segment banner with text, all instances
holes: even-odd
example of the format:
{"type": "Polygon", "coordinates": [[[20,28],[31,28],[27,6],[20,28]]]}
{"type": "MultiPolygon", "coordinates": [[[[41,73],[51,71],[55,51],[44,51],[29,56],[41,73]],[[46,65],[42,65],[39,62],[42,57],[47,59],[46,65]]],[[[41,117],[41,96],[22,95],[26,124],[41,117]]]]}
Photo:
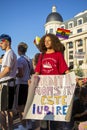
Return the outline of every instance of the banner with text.
{"type": "Polygon", "coordinates": [[[76,78],[74,72],[72,72],[65,75],[41,75],[37,76],[33,75],[31,81],[30,88],[29,86],[28,96],[24,112],[24,119],[32,119],[49,120],[66,121],[70,121],[71,114],[72,108],[73,96],[76,84],[76,78]]]}

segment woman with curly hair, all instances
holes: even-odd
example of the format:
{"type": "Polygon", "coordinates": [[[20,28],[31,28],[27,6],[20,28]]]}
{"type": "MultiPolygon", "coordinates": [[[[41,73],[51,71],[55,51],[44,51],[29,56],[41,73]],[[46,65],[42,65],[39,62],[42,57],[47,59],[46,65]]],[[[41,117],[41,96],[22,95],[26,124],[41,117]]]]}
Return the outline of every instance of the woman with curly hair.
{"type": "Polygon", "coordinates": [[[64,59],[63,53],[64,53],[65,48],[64,46],[60,41],[56,35],[52,34],[48,34],[44,35],[41,39],[38,48],[39,46],[39,50],[43,53],[40,54],[39,59],[37,65],[35,69],[36,74],[49,75],[54,75],[68,73],[69,71],[67,70],[69,70],[67,65],[64,59]]]}
{"type": "MultiPolygon", "coordinates": [[[[64,46],[60,41],[56,35],[52,34],[47,34],[42,37],[38,46],[39,50],[42,52],[39,57],[38,62],[35,69],[35,74],[48,75],[59,75],[64,74],[69,72],[69,70],[64,58],[64,55],[63,55],[65,48],[64,46]]],[[[50,125],[51,129],[52,130],[56,130],[58,125],[58,128],[61,124],[64,125],[60,122],[59,124],[59,122],[51,121],[50,125]]]]}
{"type": "Polygon", "coordinates": [[[47,48],[45,44],[45,38],[50,37],[48,39],[50,40],[52,45],[51,44],[51,48],[55,50],[55,52],[60,51],[60,52],[64,52],[65,48],[64,46],[60,41],[56,35],[54,34],[48,33],[50,34],[47,34],[42,37],[38,46],[40,51],[43,53],[45,53],[47,50],[47,48]]]}

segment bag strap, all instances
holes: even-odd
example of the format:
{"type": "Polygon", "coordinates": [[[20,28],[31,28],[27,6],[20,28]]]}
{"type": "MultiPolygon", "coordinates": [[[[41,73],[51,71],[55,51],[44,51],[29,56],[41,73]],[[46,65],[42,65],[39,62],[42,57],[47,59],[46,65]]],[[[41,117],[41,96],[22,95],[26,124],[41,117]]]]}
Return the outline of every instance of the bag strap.
{"type": "Polygon", "coordinates": [[[23,55],[22,57],[27,61],[29,69],[30,70],[31,69],[30,64],[30,63],[23,55]]]}
{"type": "Polygon", "coordinates": [[[29,72],[31,77],[32,74],[34,74],[34,70],[32,64],[30,66],[30,61],[28,61],[23,55],[22,57],[27,61],[30,72],[29,72]]]}
{"type": "Polygon", "coordinates": [[[44,53],[42,53],[41,56],[40,61],[41,59],[40,71],[41,74],[42,65],[42,61],[44,57],[44,53]]]}

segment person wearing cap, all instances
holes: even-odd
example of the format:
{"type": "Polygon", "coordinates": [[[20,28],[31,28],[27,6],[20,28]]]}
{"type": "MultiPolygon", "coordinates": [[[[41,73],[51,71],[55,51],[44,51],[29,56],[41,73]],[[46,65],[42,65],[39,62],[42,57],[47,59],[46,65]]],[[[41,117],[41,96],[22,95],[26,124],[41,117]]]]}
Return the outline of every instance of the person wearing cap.
{"type": "Polygon", "coordinates": [[[6,34],[2,34],[1,36],[0,34],[0,45],[1,49],[5,51],[5,53],[3,57],[0,61],[2,65],[0,75],[0,83],[1,83],[3,87],[2,86],[1,102],[1,112],[2,110],[4,114],[4,111],[6,111],[8,115],[9,126],[9,130],[12,130],[12,109],[14,98],[14,91],[15,93],[14,84],[14,80],[16,76],[17,66],[17,57],[13,50],[12,51],[11,44],[11,38],[10,36],[6,34]]]}

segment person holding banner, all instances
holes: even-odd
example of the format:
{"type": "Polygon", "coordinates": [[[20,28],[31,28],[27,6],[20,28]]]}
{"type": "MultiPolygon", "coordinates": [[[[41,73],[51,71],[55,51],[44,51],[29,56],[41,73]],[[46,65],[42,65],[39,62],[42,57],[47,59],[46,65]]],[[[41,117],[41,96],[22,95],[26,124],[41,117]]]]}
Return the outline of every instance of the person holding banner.
{"type": "Polygon", "coordinates": [[[58,75],[66,73],[70,72],[69,71],[69,70],[64,58],[63,54],[65,49],[63,44],[60,41],[56,35],[52,34],[47,34],[43,36],[40,41],[39,45],[40,51],[43,53],[41,54],[40,54],[38,62],[35,69],[35,74],[48,75],[55,75],[59,74],[58,75]]]}
{"type": "MultiPolygon", "coordinates": [[[[44,35],[40,40],[39,46],[39,50],[43,53],[40,54],[38,62],[35,69],[35,74],[38,75],[60,75],[64,74],[69,73],[69,69],[65,61],[64,56],[63,54],[65,49],[64,45],[63,45],[55,34],[49,34],[51,33],[44,35]]],[[[50,125],[51,129],[52,130],[56,130],[56,128],[57,130],[56,125],[58,122],[51,121],[50,125]]]]}
{"type": "Polygon", "coordinates": [[[0,45],[1,49],[5,51],[5,53],[2,59],[0,60],[1,64],[0,80],[0,84],[2,89],[1,90],[1,98],[0,96],[1,102],[1,113],[0,111],[1,116],[0,114],[1,120],[1,125],[3,125],[4,129],[7,129],[6,122],[5,122],[2,120],[4,117],[5,121],[6,121],[7,118],[5,117],[8,117],[8,124],[9,130],[13,130],[12,126],[13,122],[13,114],[12,110],[14,98],[15,88],[15,81],[17,66],[17,57],[13,50],[11,48],[11,41],[12,41],[10,36],[6,34],[2,34],[1,36],[0,34],[0,45]]]}
{"type": "MultiPolygon", "coordinates": [[[[32,58],[33,68],[35,69],[38,62],[38,61],[40,54],[41,53],[36,53],[34,56],[33,60],[32,58]]],[[[32,124],[33,128],[33,130],[41,130],[40,127],[40,120],[34,120],[32,124]]],[[[30,82],[31,82],[31,81],[30,80],[30,82]]],[[[30,84],[30,83],[29,82],[29,84],[30,84]]]]}

